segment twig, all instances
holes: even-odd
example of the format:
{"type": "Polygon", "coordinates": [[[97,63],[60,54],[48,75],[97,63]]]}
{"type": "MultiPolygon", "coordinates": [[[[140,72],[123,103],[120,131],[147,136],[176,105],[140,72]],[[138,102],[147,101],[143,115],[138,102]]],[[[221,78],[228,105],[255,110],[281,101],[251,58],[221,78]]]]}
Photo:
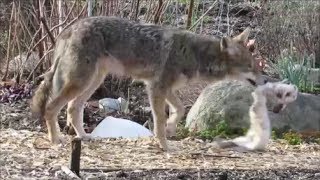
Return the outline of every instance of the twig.
{"type": "MultiPolygon", "coordinates": [[[[46,52],[46,54],[41,58],[36,66],[29,75],[27,79],[27,81],[29,81],[34,73],[41,64],[45,56],[53,50],[50,49],[54,46],[52,44],[50,48],[49,47],[50,51],[46,52]]],[[[65,26],[62,31],[67,28],[77,20],[79,19],[81,15],[84,11],[86,7],[87,6],[84,6],[78,16],[65,26]]],[[[34,45],[32,49],[34,49],[37,45],[37,44],[41,43],[41,41],[45,38],[43,38],[37,42],[38,43],[34,45]]],[[[58,34],[57,37],[62,33],[62,32],[58,34]]]]}
{"type": "Polygon", "coordinates": [[[57,25],[51,28],[50,31],[51,32],[55,29],[65,24],[67,21],[74,8],[77,1],[73,1],[75,2],[73,3],[71,8],[65,19],[62,23],[60,23],[57,25]]]}
{"type": "Polygon", "coordinates": [[[73,172],[67,167],[65,166],[61,166],[61,170],[67,175],[68,175],[71,180],[71,178],[80,179],[78,180],[82,179],[80,178],[73,172]]]}
{"type": "Polygon", "coordinates": [[[160,20],[160,16],[163,5],[163,0],[159,0],[158,3],[159,1],[158,6],[154,19],[154,23],[157,24],[158,24],[160,20]]]}
{"type": "Polygon", "coordinates": [[[139,20],[138,19],[139,11],[140,6],[139,8],[140,4],[140,0],[137,0],[136,10],[135,15],[135,21],[139,20]]]}
{"type": "MultiPolygon", "coordinates": [[[[43,0],[35,0],[36,8],[35,13],[36,11],[36,15],[35,20],[37,20],[38,25],[41,29],[41,31],[39,33],[38,37],[40,40],[43,35],[43,30],[40,20],[41,15],[43,12],[43,8],[41,2],[43,0]]],[[[37,47],[38,47],[38,54],[40,60],[43,56],[44,52],[44,45],[41,41],[41,43],[39,43],[37,47]]],[[[41,71],[43,68],[42,66],[41,71]]]]}
{"type": "Polygon", "coordinates": [[[37,69],[42,63],[46,56],[54,50],[52,48],[51,50],[52,45],[50,48],[50,50],[45,53],[34,68],[30,73],[28,76],[27,81],[30,81],[31,78],[34,73],[37,69]]]}
{"type": "MultiPolygon", "coordinates": [[[[71,21],[64,27],[62,31],[69,27],[71,25],[77,20],[78,20],[86,8],[86,4],[82,9],[81,11],[76,18],[75,18],[71,21]]],[[[58,37],[62,32],[61,32],[56,36],[58,37]]]]}
{"type": "Polygon", "coordinates": [[[31,48],[32,45],[34,41],[38,35],[39,32],[40,34],[41,30],[41,26],[36,32],[32,39],[30,44],[28,48],[28,50],[25,61],[23,63],[22,67],[24,68],[26,63],[28,60],[33,50],[36,46],[33,48],[31,48]]]}
{"type": "MultiPolygon", "coordinates": [[[[21,35],[18,32],[18,28],[19,24],[17,23],[15,23],[14,34],[15,34],[15,38],[14,40],[16,44],[19,56],[21,57],[16,61],[17,65],[15,68],[14,77],[16,83],[19,84],[20,79],[21,67],[22,62],[21,55],[21,48],[18,36],[21,35]]],[[[18,7],[15,13],[15,17],[14,20],[15,22],[19,22],[21,20],[17,18],[18,14],[20,14],[20,8],[21,10],[20,2],[18,2],[18,7]]]]}
{"type": "Polygon", "coordinates": [[[200,16],[202,17],[198,17],[200,18],[188,29],[190,30],[194,28],[206,15],[207,13],[213,9],[216,4],[217,4],[218,0],[216,0],[208,9],[205,13],[200,16]]]}
{"type": "Polygon", "coordinates": [[[160,19],[162,19],[163,16],[170,3],[172,0],[167,0],[165,4],[163,6],[161,11],[162,11],[160,15],[160,19]]]}
{"type": "Polygon", "coordinates": [[[22,25],[20,26],[24,28],[22,29],[25,29],[30,37],[31,39],[33,36],[25,22],[25,17],[23,17],[22,13],[19,14],[20,18],[19,16],[20,21],[18,22],[22,25]]]}
{"type": "Polygon", "coordinates": [[[55,44],[55,40],[52,34],[49,29],[45,19],[44,17],[41,17],[40,20],[43,24],[44,28],[47,32],[51,41],[54,46],[55,44]]]}
{"type": "Polygon", "coordinates": [[[15,3],[13,3],[12,8],[12,10],[10,20],[8,35],[8,39],[7,52],[6,63],[6,67],[5,72],[3,76],[2,81],[5,81],[8,75],[9,68],[10,58],[10,51],[11,39],[11,35],[12,25],[15,9],[15,3]]]}
{"type": "MultiPolygon", "coordinates": [[[[71,25],[77,20],[78,20],[86,8],[87,5],[85,5],[80,12],[76,18],[75,18],[71,21],[64,27],[62,31],[67,28],[71,25]]],[[[60,32],[59,35],[57,37],[61,34],[60,32]]]]}
{"type": "MultiPolygon", "coordinates": [[[[67,22],[68,18],[70,15],[74,7],[76,1],[75,1],[71,9],[66,18],[62,23],[55,26],[50,29],[50,33],[51,32],[57,28],[63,25],[67,22]]],[[[42,42],[48,35],[47,33],[46,35],[45,35],[36,43],[35,44],[31,49],[33,50],[34,49],[38,46],[38,44],[42,42]]],[[[86,6],[86,4],[82,10],[81,9],[80,15],[82,14],[86,6]]],[[[80,17],[78,16],[76,19],[77,19],[80,17]]],[[[65,30],[65,27],[64,28],[65,30]]],[[[41,28],[40,29],[41,31],[41,28]]]]}
{"type": "Polygon", "coordinates": [[[229,16],[230,10],[230,1],[227,5],[227,28],[228,26],[227,31],[228,34],[226,35],[230,36],[231,35],[230,30],[230,20],[229,16]]]}
{"type": "Polygon", "coordinates": [[[11,176],[11,174],[7,166],[5,166],[6,171],[8,176],[11,176]]]}
{"type": "Polygon", "coordinates": [[[234,156],[220,155],[213,154],[209,154],[195,153],[190,153],[190,155],[195,156],[205,156],[210,157],[225,158],[240,158],[242,157],[234,156]]]}
{"type": "Polygon", "coordinates": [[[217,32],[221,32],[220,29],[221,24],[222,20],[222,15],[224,8],[224,2],[221,2],[220,5],[219,9],[218,18],[220,20],[216,21],[218,22],[217,28],[217,32]]]}

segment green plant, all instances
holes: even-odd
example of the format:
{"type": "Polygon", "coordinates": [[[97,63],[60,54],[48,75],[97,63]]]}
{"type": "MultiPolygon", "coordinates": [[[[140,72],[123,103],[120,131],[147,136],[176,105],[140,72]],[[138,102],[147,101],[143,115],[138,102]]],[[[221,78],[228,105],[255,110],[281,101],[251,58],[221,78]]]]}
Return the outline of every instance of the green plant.
{"type": "Polygon", "coordinates": [[[212,140],[216,137],[218,136],[221,137],[226,138],[234,136],[243,135],[248,130],[246,129],[232,128],[223,120],[224,121],[220,121],[214,128],[211,128],[206,130],[200,131],[200,132],[196,134],[196,136],[202,139],[207,139],[212,140]]]}
{"type": "Polygon", "coordinates": [[[278,139],[278,138],[277,134],[275,130],[272,130],[271,134],[271,138],[274,140],[278,139]]]}
{"type": "Polygon", "coordinates": [[[274,65],[274,68],[279,75],[281,79],[286,79],[291,83],[296,85],[300,91],[305,92],[315,92],[318,88],[314,86],[315,82],[311,79],[310,78],[310,71],[312,67],[312,57],[308,56],[304,56],[300,57],[296,54],[298,53],[290,52],[285,54],[281,54],[280,58],[278,59],[274,65]]]}
{"type": "Polygon", "coordinates": [[[178,125],[177,130],[177,139],[183,139],[188,137],[191,135],[191,131],[190,133],[189,129],[182,125],[178,125]]]}
{"type": "Polygon", "coordinates": [[[293,145],[297,145],[301,144],[303,140],[302,140],[301,136],[297,133],[291,131],[283,134],[283,138],[287,141],[288,144],[293,145]]]}

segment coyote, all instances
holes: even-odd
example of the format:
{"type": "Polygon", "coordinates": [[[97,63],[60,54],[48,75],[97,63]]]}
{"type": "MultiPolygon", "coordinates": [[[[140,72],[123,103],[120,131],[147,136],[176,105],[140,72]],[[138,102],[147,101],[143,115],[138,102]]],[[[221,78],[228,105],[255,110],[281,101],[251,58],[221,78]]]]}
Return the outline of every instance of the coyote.
{"type": "Polygon", "coordinates": [[[83,112],[84,104],[104,80],[107,74],[119,76],[129,76],[136,80],[145,82],[154,122],[154,134],[157,138],[162,149],[167,150],[167,136],[174,136],[176,131],[176,124],[184,115],[184,107],[174,92],[188,82],[200,80],[211,82],[227,78],[237,79],[243,82],[254,85],[262,84],[264,80],[256,67],[253,58],[248,50],[244,45],[248,38],[250,29],[248,28],[234,38],[224,37],[220,39],[199,35],[183,30],[155,25],[138,24],[121,18],[100,16],[82,19],[63,31],[57,40],[54,55],[54,63],[50,70],[44,75],[44,79],[34,94],[31,107],[34,114],[46,120],[49,138],[53,144],[61,141],[56,117],[59,111],[67,104],[67,122],[73,126],[77,135],[82,138],[90,138],[83,129],[83,112]],[[165,109],[167,103],[172,114],[167,121],[165,109]]]}
{"type": "Polygon", "coordinates": [[[250,127],[246,135],[230,140],[219,140],[213,143],[217,148],[229,148],[234,147],[239,148],[242,150],[263,150],[268,143],[271,135],[271,131],[270,118],[269,120],[267,105],[266,107],[267,98],[275,98],[277,104],[273,110],[273,112],[278,113],[284,109],[286,105],[296,100],[298,93],[298,89],[295,85],[291,84],[285,84],[282,82],[277,82],[273,83],[267,82],[266,84],[258,87],[252,93],[253,103],[249,110],[250,122],[250,127]]]}

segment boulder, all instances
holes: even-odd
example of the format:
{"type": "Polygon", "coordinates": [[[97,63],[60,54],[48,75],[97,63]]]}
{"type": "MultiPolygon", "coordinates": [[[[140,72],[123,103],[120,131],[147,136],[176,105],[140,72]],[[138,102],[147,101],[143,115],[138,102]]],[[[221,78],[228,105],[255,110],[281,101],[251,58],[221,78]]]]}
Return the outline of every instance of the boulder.
{"type": "MultiPolygon", "coordinates": [[[[188,113],[186,120],[186,127],[193,131],[199,131],[215,127],[220,121],[225,120],[231,128],[249,128],[249,116],[248,112],[253,100],[251,93],[254,89],[254,87],[248,86],[238,81],[227,80],[223,80],[208,86],[204,89],[188,113]]],[[[320,96],[302,93],[299,93],[296,101],[288,105],[286,109],[276,114],[271,111],[275,104],[274,100],[270,99],[267,104],[269,111],[269,115],[273,128],[289,128],[297,131],[314,130],[320,130],[320,96]]]]}

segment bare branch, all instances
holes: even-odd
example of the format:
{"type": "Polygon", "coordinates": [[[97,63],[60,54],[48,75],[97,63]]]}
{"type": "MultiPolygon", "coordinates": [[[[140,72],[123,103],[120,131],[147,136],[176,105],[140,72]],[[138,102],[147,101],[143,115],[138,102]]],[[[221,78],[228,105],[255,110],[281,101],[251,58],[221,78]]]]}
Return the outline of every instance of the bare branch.
{"type": "Polygon", "coordinates": [[[43,24],[44,28],[47,32],[51,41],[54,46],[55,44],[55,39],[50,31],[46,22],[45,18],[41,17],[40,19],[43,24]]]}
{"type": "Polygon", "coordinates": [[[8,39],[7,52],[6,63],[6,67],[2,80],[5,81],[6,81],[6,79],[8,75],[9,66],[10,60],[10,52],[11,40],[11,36],[12,26],[13,20],[15,9],[15,3],[12,3],[12,8],[10,20],[8,35],[8,39]]]}

